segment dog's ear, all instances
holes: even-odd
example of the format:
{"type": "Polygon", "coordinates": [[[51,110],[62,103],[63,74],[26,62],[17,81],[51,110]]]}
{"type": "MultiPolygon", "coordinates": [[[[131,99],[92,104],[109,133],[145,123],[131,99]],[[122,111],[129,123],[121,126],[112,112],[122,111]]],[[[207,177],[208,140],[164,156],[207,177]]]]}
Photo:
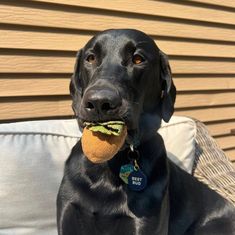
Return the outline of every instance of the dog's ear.
{"type": "Polygon", "coordinates": [[[80,103],[82,94],[82,90],[81,73],[80,67],[81,61],[80,63],[81,59],[82,50],[79,50],[76,56],[76,61],[75,63],[73,75],[72,75],[69,88],[70,90],[70,95],[72,96],[73,104],[72,102],[72,107],[76,115],[77,106],[76,108],[76,106],[80,103]]]}
{"type": "Polygon", "coordinates": [[[174,106],[176,95],[176,89],[173,82],[171,72],[170,66],[169,64],[167,55],[165,54],[161,51],[159,51],[160,53],[160,76],[162,84],[162,89],[161,100],[162,98],[161,107],[162,117],[165,122],[168,122],[173,114],[174,112],[174,106]]]}

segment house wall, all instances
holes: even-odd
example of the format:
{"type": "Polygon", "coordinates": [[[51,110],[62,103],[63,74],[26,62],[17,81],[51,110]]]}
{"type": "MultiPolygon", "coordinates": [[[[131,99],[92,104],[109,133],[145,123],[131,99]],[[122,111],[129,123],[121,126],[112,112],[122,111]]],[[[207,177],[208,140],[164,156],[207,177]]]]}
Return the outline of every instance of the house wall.
{"type": "Polygon", "coordinates": [[[72,117],[71,102],[68,92],[68,86],[75,60],[76,51],[83,46],[88,39],[97,32],[109,28],[135,28],[144,31],[155,39],[160,48],[169,55],[174,81],[178,90],[178,95],[176,105],[176,114],[190,116],[205,122],[211,133],[216,139],[221,147],[231,159],[235,160],[235,135],[231,135],[231,129],[235,128],[235,14],[235,0],[201,0],[175,1],[161,1],[139,0],[131,1],[117,0],[113,1],[101,0],[97,1],[73,0],[1,0],[0,5],[0,121],[6,121],[36,119],[72,117]]]}

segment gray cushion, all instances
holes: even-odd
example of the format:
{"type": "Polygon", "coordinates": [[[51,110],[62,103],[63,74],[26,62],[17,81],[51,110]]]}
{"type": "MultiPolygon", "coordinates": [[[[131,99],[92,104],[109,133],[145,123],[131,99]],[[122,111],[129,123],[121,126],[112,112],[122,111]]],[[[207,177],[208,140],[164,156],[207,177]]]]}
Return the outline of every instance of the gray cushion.
{"type": "Polygon", "coordinates": [[[29,235],[52,235],[57,234],[55,224],[56,226],[56,195],[63,172],[63,165],[65,160],[69,154],[72,147],[76,142],[78,137],[78,129],[75,121],[42,121],[38,122],[30,122],[10,124],[3,124],[0,128],[0,170],[1,174],[0,181],[0,235],[16,235],[20,234],[29,235]]]}

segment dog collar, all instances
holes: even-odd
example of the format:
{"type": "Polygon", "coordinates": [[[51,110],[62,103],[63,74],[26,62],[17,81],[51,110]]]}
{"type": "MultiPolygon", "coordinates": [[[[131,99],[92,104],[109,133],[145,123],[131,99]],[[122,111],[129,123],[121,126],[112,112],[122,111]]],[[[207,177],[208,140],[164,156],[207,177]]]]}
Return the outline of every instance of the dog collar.
{"type": "Polygon", "coordinates": [[[137,132],[133,131],[130,135],[128,132],[128,136],[126,140],[127,147],[134,152],[140,144],[140,140],[139,136],[137,132]]]}

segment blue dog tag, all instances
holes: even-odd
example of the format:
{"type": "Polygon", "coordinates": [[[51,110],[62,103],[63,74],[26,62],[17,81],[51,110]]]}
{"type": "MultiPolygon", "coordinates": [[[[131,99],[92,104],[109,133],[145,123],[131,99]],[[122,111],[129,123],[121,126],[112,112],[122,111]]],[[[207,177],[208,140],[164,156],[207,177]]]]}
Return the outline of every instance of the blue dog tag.
{"type": "Polygon", "coordinates": [[[128,186],[131,190],[136,191],[140,191],[144,189],[146,187],[147,183],[147,178],[145,174],[139,169],[137,169],[130,173],[130,175],[128,177],[128,186]]]}

